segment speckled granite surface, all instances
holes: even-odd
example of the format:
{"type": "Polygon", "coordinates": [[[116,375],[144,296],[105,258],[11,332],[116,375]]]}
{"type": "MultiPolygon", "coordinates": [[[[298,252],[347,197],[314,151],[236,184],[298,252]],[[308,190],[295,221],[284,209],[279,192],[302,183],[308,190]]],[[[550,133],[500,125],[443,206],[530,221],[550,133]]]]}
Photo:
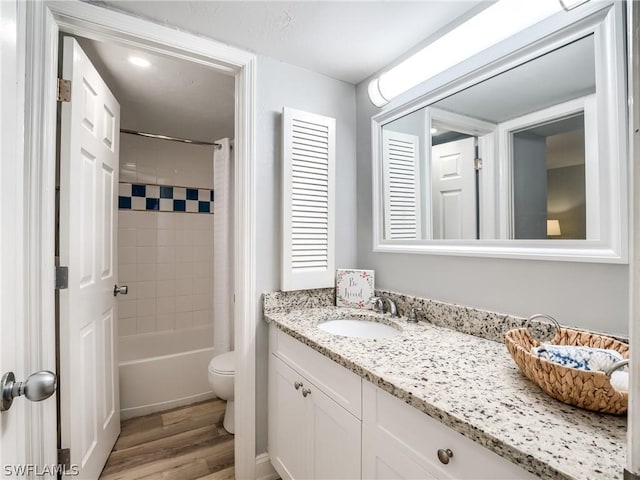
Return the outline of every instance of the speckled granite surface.
{"type": "Polygon", "coordinates": [[[504,344],[423,322],[409,324],[403,319],[395,320],[367,311],[326,306],[312,309],[270,308],[265,304],[265,319],[281,330],[462,434],[528,470],[545,479],[610,480],[621,478],[626,454],[626,418],[588,412],[561,403],[547,396],[521,373],[509,355],[504,344]],[[354,317],[373,316],[398,325],[403,332],[394,338],[381,340],[363,340],[332,335],[317,328],[318,322],[344,315],[354,317]]]}

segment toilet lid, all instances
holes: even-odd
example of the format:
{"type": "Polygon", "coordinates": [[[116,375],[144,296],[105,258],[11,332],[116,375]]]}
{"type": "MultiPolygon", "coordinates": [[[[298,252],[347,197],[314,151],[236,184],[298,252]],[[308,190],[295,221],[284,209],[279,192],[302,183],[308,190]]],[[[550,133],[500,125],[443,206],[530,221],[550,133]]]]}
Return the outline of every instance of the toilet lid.
{"type": "Polygon", "coordinates": [[[215,356],[210,362],[209,367],[209,371],[215,372],[223,374],[235,374],[235,356],[233,351],[225,353],[215,356]]]}

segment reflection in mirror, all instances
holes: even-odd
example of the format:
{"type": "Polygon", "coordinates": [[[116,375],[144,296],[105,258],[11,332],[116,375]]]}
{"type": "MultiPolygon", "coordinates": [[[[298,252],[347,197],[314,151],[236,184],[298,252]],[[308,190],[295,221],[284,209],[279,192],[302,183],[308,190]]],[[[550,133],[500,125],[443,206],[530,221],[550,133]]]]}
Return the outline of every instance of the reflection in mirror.
{"type": "Polygon", "coordinates": [[[383,125],[381,152],[384,240],[557,239],[589,239],[589,204],[597,209],[597,202],[589,201],[587,186],[590,174],[589,153],[597,151],[597,146],[587,144],[598,135],[589,135],[589,118],[596,118],[594,38],[591,34],[561,47],[383,125]]]}
{"type": "Polygon", "coordinates": [[[527,128],[514,132],[512,137],[514,209],[514,239],[586,239],[585,147],[584,124],[584,113],[544,124],[527,128]]]}

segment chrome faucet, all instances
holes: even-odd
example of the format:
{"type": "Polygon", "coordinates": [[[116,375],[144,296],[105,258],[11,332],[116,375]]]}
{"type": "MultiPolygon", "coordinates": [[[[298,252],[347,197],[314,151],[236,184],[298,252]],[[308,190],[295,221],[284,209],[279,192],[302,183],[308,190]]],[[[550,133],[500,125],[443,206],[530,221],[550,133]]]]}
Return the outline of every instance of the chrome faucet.
{"type": "Polygon", "coordinates": [[[380,295],[379,297],[375,297],[375,305],[379,307],[381,304],[382,308],[377,311],[380,313],[390,312],[388,313],[393,317],[398,317],[398,308],[396,304],[393,300],[394,299],[385,295],[380,295]],[[384,305],[386,301],[389,307],[388,310],[385,310],[384,305]]]}

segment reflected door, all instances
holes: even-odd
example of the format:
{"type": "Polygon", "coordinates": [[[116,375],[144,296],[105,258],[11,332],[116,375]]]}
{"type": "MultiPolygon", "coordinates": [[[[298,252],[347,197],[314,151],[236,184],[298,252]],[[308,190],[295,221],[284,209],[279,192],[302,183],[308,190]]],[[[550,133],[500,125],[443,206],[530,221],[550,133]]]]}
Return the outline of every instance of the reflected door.
{"type": "Polygon", "coordinates": [[[431,164],[432,182],[433,220],[433,239],[451,240],[476,238],[476,197],[474,161],[475,157],[475,137],[471,137],[433,146],[431,164]]]}

